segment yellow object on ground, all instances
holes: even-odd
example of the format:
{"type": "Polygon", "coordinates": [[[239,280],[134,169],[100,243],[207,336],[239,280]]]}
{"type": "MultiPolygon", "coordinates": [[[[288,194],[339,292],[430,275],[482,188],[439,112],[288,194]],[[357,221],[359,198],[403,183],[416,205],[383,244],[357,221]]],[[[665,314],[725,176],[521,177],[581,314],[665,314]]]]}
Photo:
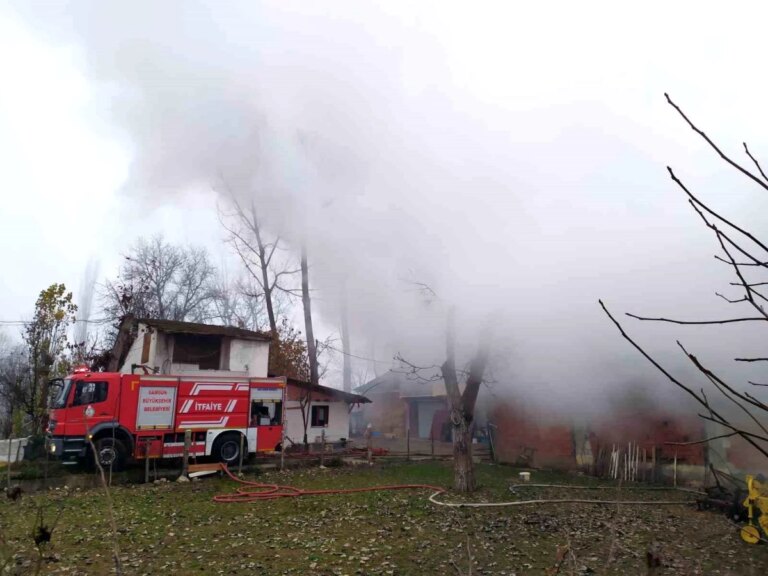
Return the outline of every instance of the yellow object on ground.
{"type": "Polygon", "coordinates": [[[747,509],[748,515],[748,525],[742,528],[741,532],[741,536],[744,541],[751,544],[757,544],[761,539],[768,539],[768,484],[755,478],[749,474],[746,478],[747,486],[747,496],[743,503],[747,509]],[[763,529],[763,535],[761,535],[758,526],[763,529]]]}

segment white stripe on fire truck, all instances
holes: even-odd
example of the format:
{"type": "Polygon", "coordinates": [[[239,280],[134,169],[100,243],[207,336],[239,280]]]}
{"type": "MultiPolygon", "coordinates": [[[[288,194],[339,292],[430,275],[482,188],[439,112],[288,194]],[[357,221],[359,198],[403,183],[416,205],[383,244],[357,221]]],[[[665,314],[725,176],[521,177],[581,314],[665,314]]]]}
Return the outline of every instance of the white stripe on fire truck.
{"type": "Polygon", "coordinates": [[[220,391],[227,391],[232,390],[233,386],[231,383],[195,383],[190,394],[192,396],[196,395],[200,392],[205,390],[220,391]]]}
{"type": "Polygon", "coordinates": [[[235,399],[231,399],[233,400],[230,400],[226,407],[225,412],[233,412],[237,402],[235,399]]]}
{"type": "Polygon", "coordinates": [[[247,383],[237,383],[235,387],[235,391],[239,391],[248,390],[249,388],[249,384],[247,383]]]}
{"type": "Polygon", "coordinates": [[[178,428],[189,427],[212,426],[225,426],[229,419],[229,417],[222,417],[217,420],[199,421],[183,421],[178,424],[178,428]]]}
{"type": "Polygon", "coordinates": [[[184,403],[181,408],[180,413],[188,413],[193,403],[193,399],[189,399],[184,402],[184,403]]]}

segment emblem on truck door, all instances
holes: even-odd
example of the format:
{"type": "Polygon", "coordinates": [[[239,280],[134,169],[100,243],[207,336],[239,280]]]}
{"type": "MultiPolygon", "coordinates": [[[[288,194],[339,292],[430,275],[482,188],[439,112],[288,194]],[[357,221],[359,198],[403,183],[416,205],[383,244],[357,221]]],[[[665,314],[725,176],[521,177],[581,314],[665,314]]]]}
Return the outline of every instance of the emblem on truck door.
{"type": "Polygon", "coordinates": [[[90,418],[94,416],[95,412],[92,406],[93,405],[88,405],[84,412],[85,416],[88,418],[90,418]]]}

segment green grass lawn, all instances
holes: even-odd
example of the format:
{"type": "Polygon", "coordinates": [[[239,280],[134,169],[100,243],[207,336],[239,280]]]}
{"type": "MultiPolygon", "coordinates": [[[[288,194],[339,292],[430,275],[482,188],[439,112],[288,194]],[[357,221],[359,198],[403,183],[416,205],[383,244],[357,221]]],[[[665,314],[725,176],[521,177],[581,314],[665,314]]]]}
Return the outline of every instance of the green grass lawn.
{"type": "MultiPolygon", "coordinates": [[[[234,492],[238,486],[229,479],[209,478],[188,484],[169,483],[113,487],[112,494],[119,531],[118,539],[125,574],[319,574],[323,575],[360,574],[459,574],[468,574],[468,549],[472,556],[473,574],[543,574],[555,564],[558,547],[570,546],[559,574],[645,574],[645,551],[653,540],[660,543],[665,565],[658,574],[729,574],[743,576],[768,574],[768,545],[751,546],[741,543],[737,531],[718,513],[697,512],[694,507],[555,505],[479,509],[438,507],[428,501],[429,491],[381,492],[286,499],[242,504],[214,504],[213,495],[234,492]]],[[[108,574],[112,572],[112,546],[105,498],[101,490],[54,490],[0,503],[0,519],[6,557],[12,557],[10,573],[34,574],[37,553],[31,536],[38,508],[42,506],[47,521],[61,514],[50,545],[45,548],[41,574],[108,574]]],[[[307,469],[263,474],[256,479],[308,488],[346,488],[399,483],[421,483],[449,486],[453,475],[449,463],[409,463],[360,468],[307,469]]],[[[477,472],[481,488],[472,501],[497,501],[523,498],[507,490],[518,474],[514,468],[480,465],[477,472]]],[[[560,489],[528,489],[531,497],[612,498],[614,491],[568,491],[560,489]]],[[[553,473],[533,472],[533,482],[588,482],[583,479],[553,473]]],[[[675,499],[685,496],[669,492],[644,493],[621,491],[619,498],[675,499]]],[[[448,493],[442,498],[457,502],[461,497],[448,493]]]]}

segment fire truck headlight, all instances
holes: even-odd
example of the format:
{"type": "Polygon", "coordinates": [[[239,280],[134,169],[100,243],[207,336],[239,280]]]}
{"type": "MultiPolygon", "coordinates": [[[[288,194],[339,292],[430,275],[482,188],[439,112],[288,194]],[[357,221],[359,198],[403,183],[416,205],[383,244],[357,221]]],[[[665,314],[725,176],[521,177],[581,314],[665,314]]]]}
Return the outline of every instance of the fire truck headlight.
{"type": "Polygon", "coordinates": [[[52,453],[52,454],[56,452],[56,445],[52,443],[49,448],[50,453],[52,453]]]}

